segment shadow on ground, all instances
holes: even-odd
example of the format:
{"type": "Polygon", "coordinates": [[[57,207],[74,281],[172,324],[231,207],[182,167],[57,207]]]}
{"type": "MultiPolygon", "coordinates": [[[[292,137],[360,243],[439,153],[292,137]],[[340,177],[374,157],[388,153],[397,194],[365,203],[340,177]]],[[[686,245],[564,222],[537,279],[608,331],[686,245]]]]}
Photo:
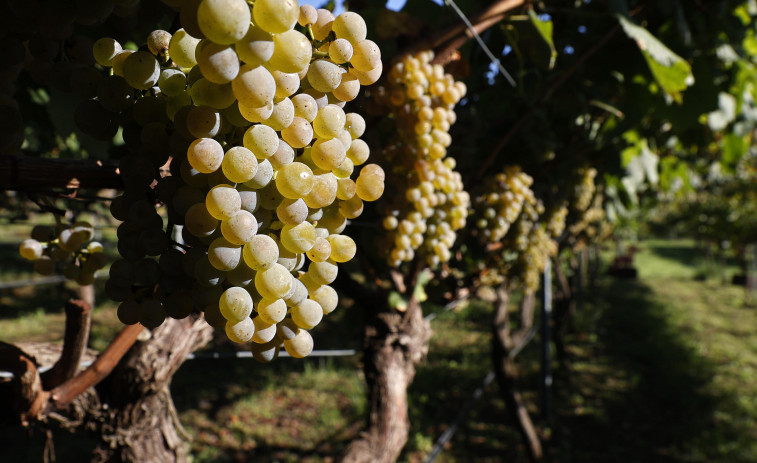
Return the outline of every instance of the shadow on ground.
{"type": "MultiPolygon", "coordinates": [[[[574,343],[573,358],[568,375],[560,378],[556,391],[563,391],[558,412],[559,424],[553,444],[560,462],[631,462],[724,461],[732,462],[747,461],[732,458],[722,459],[720,452],[726,438],[739,430],[723,429],[716,419],[718,403],[726,398],[714,396],[707,386],[715,371],[715,367],[687,346],[684,333],[669,324],[664,314],[665,308],[656,301],[648,287],[637,281],[611,280],[597,291],[596,338],[588,337],[582,342],[574,343]],[[718,426],[720,431],[712,432],[718,426]]],[[[677,250],[668,250],[681,257],[677,250]]]]}

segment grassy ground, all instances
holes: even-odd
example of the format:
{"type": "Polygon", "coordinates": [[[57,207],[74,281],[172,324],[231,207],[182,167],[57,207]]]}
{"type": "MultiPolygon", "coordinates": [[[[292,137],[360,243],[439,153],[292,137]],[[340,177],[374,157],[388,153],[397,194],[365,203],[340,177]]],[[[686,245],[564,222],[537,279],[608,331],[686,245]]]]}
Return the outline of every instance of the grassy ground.
{"type": "Polygon", "coordinates": [[[744,305],[744,288],[723,285],[718,277],[701,281],[697,280],[703,260],[691,243],[645,242],[635,260],[641,276],[636,281],[604,280],[595,293],[594,310],[581,314],[584,334],[573,338],[571,366],[561,375],[557,388],[560,406],[554,447],[559,461],[605,462],[757,462],[757,398],[755,382],[757,378],[757,310],[744,305]]]}
{"type": "MultiPolygon", "coordinates": [[[[633,281],[602,278],[575,319],[575,329],[569,339],[570,361],[556,370],[553,420],[541,421],[537,407],[539,362],[538,338],[518,358],[522,376],[519,385],[545,443],[550,462],[757,462],[757,338],[752,333],[757,323],[756,309],[745,307],[743,288],[722,285],[720,274],[689,242],[644,242],[636,259],[641,278],[633,281]]],[[[194,462],[331,462],[361,432],[367,407],[359,356],[336,359],[280,359],[267,366],[248,360],[195,360],[186,362],[174,378],[172,388],[180,418],[190,437],[194,462]]],[[[424,461],[437,438],[450,426],[489,370],[489,306],[474,303],[458,310],[442,312],[432,321],[433,336],[429,356],[419,368],[409,393],[412,434],[400,461],[411,463],[424,461]]],[[[520,438],[509,419],[495,384],[491,383],[436,461],[442,463],[527,461],[520,438]]],[[[59,340],[62,317],[59,301],[73,289],[63,286],[1,295],[0,340],[11,341],[22,339],[59,340]]],[[[329,316],[314,334],[318,348],[359,348],[363,322],[360,306],[344,306],[329,316]]],[[[0,444],[0,461],[21,455],[9,442],[23,443],[25,457],[7,461],[40,461],[42,439],[8,432],[0,444]]],[[[102,348],[117,328],[112,306],[105,303],[95,311],[94,346],[102,348]]],[[[76,453],[80,441],[63,434],[55,436],[59,461],[81,461],[85,456],[76,453]]],[[[0,254],[13,258],[15,247],[0,245],[0,254]]],[[[231,346],[218,341],[210,350],[228,350],[231,346]]]]}

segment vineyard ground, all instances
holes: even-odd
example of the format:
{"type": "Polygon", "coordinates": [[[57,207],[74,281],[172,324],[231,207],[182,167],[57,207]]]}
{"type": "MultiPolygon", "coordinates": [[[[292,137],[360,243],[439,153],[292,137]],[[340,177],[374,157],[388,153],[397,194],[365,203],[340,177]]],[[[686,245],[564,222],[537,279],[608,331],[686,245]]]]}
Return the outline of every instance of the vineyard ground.
{"type": "MultiPolygon", "coordinates": [[[[757,441],[753,422],[757,422],[757,338],[751,334],[757,323],[755,308],[745,308],[743,288],[723,286],[717,277],[702,282],[694,279],[708,264],[691,258],[697,255],[691,242],[643,242],[636,261],[641,273],[638,282],[617,281],[602,277],[575,321],[577,329],[570,339],[570,365],[556,371],[554,421],[541,422],[538,408],[539,337],[518,356],[522,374],[520,385],[553,462],[649,461],[693,462],[716,461],[757,461],[757,441]]],[[[180,418],[191,439],[195,462],[330,462],[360,430],[366,407],[359,356],[333,359],[280,360],[266,367],[248,359],[194,360],[185,363],[174,378],[172,387],[180,418]]],[[[453,420],[489,370],[489,307],[474,303],[461,310],[443,312],[431,322],[434,333],[429,358],[419,368],[410,392],[411,436],[401,461],[422,462],[436,439],[453,420]]],[[[522,447],[493,382],[436,461],[441,463],[526,461],[522,447]]],[[[60,301],[73,295],[73,287],[61,285],[4,291],[0,296],[0,339],[7,342],[22,340],[60,341],[62,318],[60,301]]],[[[318,349],[360,348],[361,307],[345,306],[330,315],[316,333],[318,349]]],[[[7,430],[0,434],[0,461],[41,461],[43,435],[7,430]]],[[[114,305],[104,299],[100,281],[91,345],[101,349],[118,329],[114,305]]],[[[16,258],[15,243],[28,232],[19,227],[18,237],[7,233],[0,244],[0,257],[11,266],[2,266],[2,281],[29,277],[28,265],[16,258]]],[[[58,461],[82,461],[94,441],[60,431],[54,434],[58,461]]],[[[233,346],[219,341],[207,348],[214,351],[232,351],[233,346]]]]}

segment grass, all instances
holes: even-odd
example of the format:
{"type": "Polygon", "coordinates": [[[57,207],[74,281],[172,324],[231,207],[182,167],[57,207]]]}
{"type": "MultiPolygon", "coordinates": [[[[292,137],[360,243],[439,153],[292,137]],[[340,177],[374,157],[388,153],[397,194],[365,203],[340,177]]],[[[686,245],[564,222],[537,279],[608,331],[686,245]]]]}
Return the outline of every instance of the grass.
{"type": "Polygon", "coordinates": [[[638,281],[606,280],[596,291],[593,311],[583,315],[584,332],[597,334],[576,336],[571,348],[572,364],[561,376],[558,388],[560,395],[559,423],[554,445],[559,461],[614,462],[757,462],[757,436],[754,424],[757,419],[756,379],[757,375],[757,339],[753,333],[757,318],[756,310],[744,306],[744,288],[725,286],[717,279],[698,281],[696,267],[702,259],[691,243],[644,242],[636,260],[640,276],[638,281]]]}

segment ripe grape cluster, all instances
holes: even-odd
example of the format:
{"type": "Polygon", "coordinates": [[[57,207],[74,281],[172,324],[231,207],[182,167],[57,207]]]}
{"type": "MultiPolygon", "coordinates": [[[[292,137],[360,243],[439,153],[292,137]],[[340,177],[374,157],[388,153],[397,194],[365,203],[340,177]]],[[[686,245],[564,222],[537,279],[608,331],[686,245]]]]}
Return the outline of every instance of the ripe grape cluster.
{"type": "Polygon", "coordinates": [[[507,234],[512,224],[518,219],[526,203],[536,207],[537,201],[530,187],[533,182],[533,178],[521,170],[520,166],[514,165],[505,167],[504,171],[489,179],[484,189],[485,193],[477,197],[474,202],[475,214],[477,218],[476,225],[480,232],[480,236],[485,243],[496,243],[501,241],[507,234]]]}
{"type": "Polygon", "coordinates": [[[584,211],[589,208],[592,204],[596,190],[595,179],[598,171],[594,168],[582,168],[579,172],[580,180],[574,187],[572,204],[571,207],[576,211],[584,211]]]}
{"type": "Polygon", "coordinates": [[[32,230],[30,239],[26,239],[20,244],[19,252],[22,257],[33,262],[35,271],[42,275],[50,275],[56,273],[83,286],[92,284],[95,278],[94,273],[106,265],[106,257],[101,243],[92,240],[95,230],[89,222],[76,222],[71,225],[48,226],[44,225],[37,225],[32,230]]]}
{"type": "Polygon", "coordinates": [[[199,309],[211,325],[224,329],[231,342],[250,343],[256,359],[270,361],[282,346],[294,357],[308,356],[314,345],[309,331],[337,306],[337,293],[329,285],[337,278],[338,264],[350,260],[356,253],[355,241],[342,233],[349,220],[361,215],[364,201],[376,201],[384,192],[384,171],[376,164],[368,164],[369,146],[360,139],[366,124],[360,114],[344,112],[345,103],[356,97],[362,85],[371,85],[381,76],[382,64],[378,46],[366,38],[366,24],[358,14],[349,11],[335,17],[328,10],[298,5],[296,0],[209,0],[180,2],[164,1],[179,10],[181,26],[176,32],[154,31],[139,51],[124,50],[117,41],[104,37],[93,44],[96,62],[113,70],[95,99],[86,103],[121,124],[128,152],[119,164],[126,191],[111,203],[112,216],[123,221],[118,230],[120,259],[112,265],[106,291],[120,303],[118,314],[123,323],[139,323],[155,328],[168,316],[180,319],[199,309]],[[166,224],[156,207],[165,208],[166,224]]]}
{"type": "Polygon", "coordinates": [[[388,233],[387,259],[390,266],[397,267],[416,258],[416,254],[432,267],[451,258],[450,250],[457,237],[456,232],[465,226],[470,198],[464,189],[460,174],[455,171],[455,160],[447,155],[447,148],[451,145],[450,126],[456,121],[455,106],[466,93],[465,84],[454,80],[440,65],[432,64],[433,52],[427,51],[414,55],[405,55],[393,65],[384,84],[374,94],[376,100],[396,123],[396,134],[384,151],[387,164],[392,166],[393,197],[385,202],[383,226],[388,233]]]}

